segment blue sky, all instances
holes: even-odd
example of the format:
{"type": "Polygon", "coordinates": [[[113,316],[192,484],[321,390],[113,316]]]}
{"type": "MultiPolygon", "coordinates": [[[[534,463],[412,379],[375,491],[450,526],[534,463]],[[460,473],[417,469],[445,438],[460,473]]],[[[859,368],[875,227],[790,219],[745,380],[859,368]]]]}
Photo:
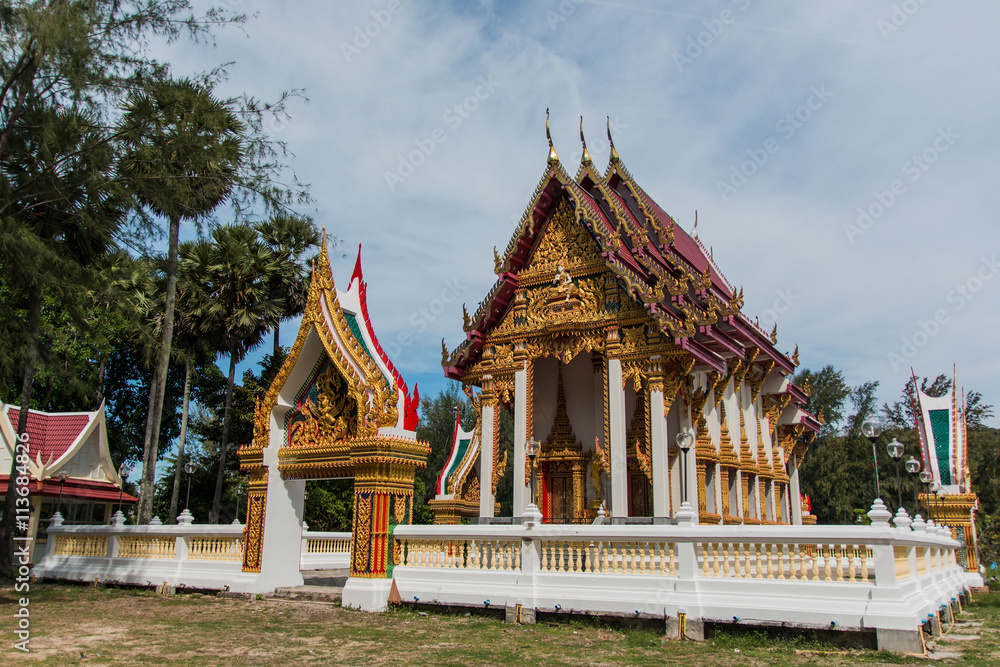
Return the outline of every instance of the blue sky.
{"type": "MultiPolygon", "coordinates": [[[[575,172],[580,156],[578,125],[582,114],[591,154],[602,168],[606,161],[605,116],[611,116],[617,150],[639,183],[689,231],[698,209],[698,232],[731,283],[745,287],[747,314],[778,325],[779,347],[791,351],[798,343],[804,368],[834,364],[852,384],[878,379],[883,401],[896,399],[913,366],[919,376],[950,372],[954,362],[961,384],[982,392],[988,403],[1000,403],[1000,358],[995,347],[1000,326],[996,172],[999,46],[994,36],[1000,5],[994,2],[816,0],[805,4],[756,1],[660,2],[649,0],[418,3],[410,0],[341,3],[229,0],[226,5],[254,15],[243,31],[222,30],[213,45],[174,44],[164,54],[182,74],[233,61],[220,92],[275,99],[282,90],[303,89],[306,100],[293,101],[290,118],[270,128],[294,153],[291,163],[316,200],[308,212],[340,242],[332,254],[336,281],[346,287],[358,244],[362,243],[370,309],[376,332],[409,383],[431,396],[446,385],[439,367],[441,338],[452,348],[462,340],[462,302],[472,311],[494,282],[492,247],[504,248],[546,165],[545,108],[551,107],[554,144],[568,171],[575,172]]],[[[282,343],[292,344],[297,325],[282,326],[282,343]]]]}

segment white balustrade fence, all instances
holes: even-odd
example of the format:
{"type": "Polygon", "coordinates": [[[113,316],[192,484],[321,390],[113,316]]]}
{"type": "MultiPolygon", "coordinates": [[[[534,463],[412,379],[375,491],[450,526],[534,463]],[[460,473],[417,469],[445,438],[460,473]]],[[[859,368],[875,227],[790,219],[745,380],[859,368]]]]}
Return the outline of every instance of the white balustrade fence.
{"type": "MultiPolygon", "coordinates": [[[[252,590],[256,574],[242,572],[244,540],[244,525],[209,525],[193,524],[190,514],[185,511],[178,519],[178,525],[151,524],[142,526],[126,526],[119,512],[108,526],[65,526],[57,515],[48,529],[48,543],[46,555],[33,571],[36,577],[82,581],[119,582],[123,583],[180,586],[191,588],[252,590]]],[[[350,561],[351,533],[313,532],[303,530],[300,560],[300,570],[348,568],[350,561]]]]}
{"type": "MultiPolygon", "coordinates": [[[[692,512],[681,509],[678,525],[505,525],[396,526],[394,536],[402,562],[396,564],[392,576],[403,600],[434,604],[470,606],[514,606],[559,613],[589,613],[668,618],[684,613],[689,620],[848,630],[877,630],[880,647],[920,651],[919,626],[931,615],[937,615],[967,589],[966,574],[956,558],[959,545],[946,529],[900,514],[892,527],[882,501],[875,501],[871,526],[694,525],[692,512]]],[[[35,576],[83,581],[104,581],[260,592],[268,587],[252,573],[242,573],[243,525],[194,525],[186,512],[176,525],[125,526],[119,513],[109,526],[63,526],[58,518],[50,526],[47,556],[35,567],[35,576]]],[[[299,569],[349,568],[351,534],[302,531],[299,569]]],[[[371,609],[384,608],[384,599],[371,601],[371,609]]]]}
{"type": "Polygon", "coordinates": [[[631,616],[675,617],[682,610],[688,619],[843,630],[878,630],[881,644],[886,632],[902,631],[911,638],[925,619],[953,602],[966,588],[964,572],[956,558],[957,543],[942,529],[918,521],[913,530],[908,517],[899,517],[896,527],[890,527],[883,507],[871,526],[705,526],[683,521],[677,526],[569,525],[511,525],[398,526],[394,532],[403,560],[392,573],[401,599],[423,603],[480,607],[521,605],[544,612],[613,614],[631,616]]]}

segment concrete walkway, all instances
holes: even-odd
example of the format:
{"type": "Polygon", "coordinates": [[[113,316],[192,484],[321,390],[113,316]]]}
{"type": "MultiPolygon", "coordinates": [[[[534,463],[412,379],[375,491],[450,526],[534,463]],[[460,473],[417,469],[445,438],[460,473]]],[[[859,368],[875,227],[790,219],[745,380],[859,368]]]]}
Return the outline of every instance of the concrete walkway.
{"type": "Polygon", "coordinates": [[[276,590],[275,597],[287,599],[296,599],[331,602],[341,597],[344,586],[350,574],[350,569],[302,570],[304,585],[295,587],[283,587],[276,590]]]}

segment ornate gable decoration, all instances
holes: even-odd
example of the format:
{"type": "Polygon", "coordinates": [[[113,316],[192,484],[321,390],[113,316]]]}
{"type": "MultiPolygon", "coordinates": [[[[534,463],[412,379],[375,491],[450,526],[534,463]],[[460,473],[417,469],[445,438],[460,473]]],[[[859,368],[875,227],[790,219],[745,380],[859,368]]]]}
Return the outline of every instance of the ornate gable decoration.
{"type": "Polygon", "coordinates": [[[295,343],[263,399],[259,401],[255,411],[254,442],[240,449],[241,457],[248,461],[267,446],[270,435],[269,421],[282,390],[298,364],[312,364],[312,369],[304,385],[296,389],[294,406],[284,416],[287,438],[282,449],[301,449],[322,450],[345,465],[350,465],[350,441],[377,438],[381,429],[391,429],[396,436],[413,430],[404,428],[404,412],[413,410],[413,400],[405,390],[405,385],[379,347],[368,321],[360,275],[360,258],[348,292],[339,292],[335,287],[324,233],[323,246],[314,266],[306,307],[295,343]],[[303,352],[307,337],[314,331],[322,345],[322,353],[315,359],[304,359],[303,352]],[[347,299],[358,312],[347,312],[342,305],[342,299],[347,299]]]}

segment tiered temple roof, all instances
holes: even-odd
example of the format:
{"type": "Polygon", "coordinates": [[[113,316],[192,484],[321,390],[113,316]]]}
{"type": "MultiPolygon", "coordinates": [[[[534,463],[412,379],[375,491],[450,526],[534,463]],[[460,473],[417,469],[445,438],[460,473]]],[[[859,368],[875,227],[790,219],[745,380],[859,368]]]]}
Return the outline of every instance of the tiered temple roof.
{"type": "MultiPolygon", "coordinates": [[[[442,363],[447,377],[460,380],[468,367],[479,359],[486,337],[512,307],[519,274],[531,259],[535,237],[564,194],[578,219],[598,245],[606,267],[614,273],[625,292],[648,313],[675,345],[693,355],[698,367],[725,373],[728,357],[745,357],[748,350],[757,349],[756,361],[786,375],[793,372],[798,363],[797,354],[782,353],[776,348],[777,332],[766,333],[742,312],[743,293],[728,282],[696,235],[692,237],[637,184],[616,151],[609,131],[611,146],[610,162],[602,175],[595,167],[584,142],[583,158],[575,179],[564,169],[551,143],[547,166],[521,221],[502,256],[495,251],[496,283],[468,321],[466,340],[450,353],[444,349],[442,363]]],[[[795,404],[805,403],[808,394],[789,381],[781,392],[791,394],[795,404]]],[[[820,425],[811,415],[803,414],[803,421],[816,429],[820,425]]]]}

